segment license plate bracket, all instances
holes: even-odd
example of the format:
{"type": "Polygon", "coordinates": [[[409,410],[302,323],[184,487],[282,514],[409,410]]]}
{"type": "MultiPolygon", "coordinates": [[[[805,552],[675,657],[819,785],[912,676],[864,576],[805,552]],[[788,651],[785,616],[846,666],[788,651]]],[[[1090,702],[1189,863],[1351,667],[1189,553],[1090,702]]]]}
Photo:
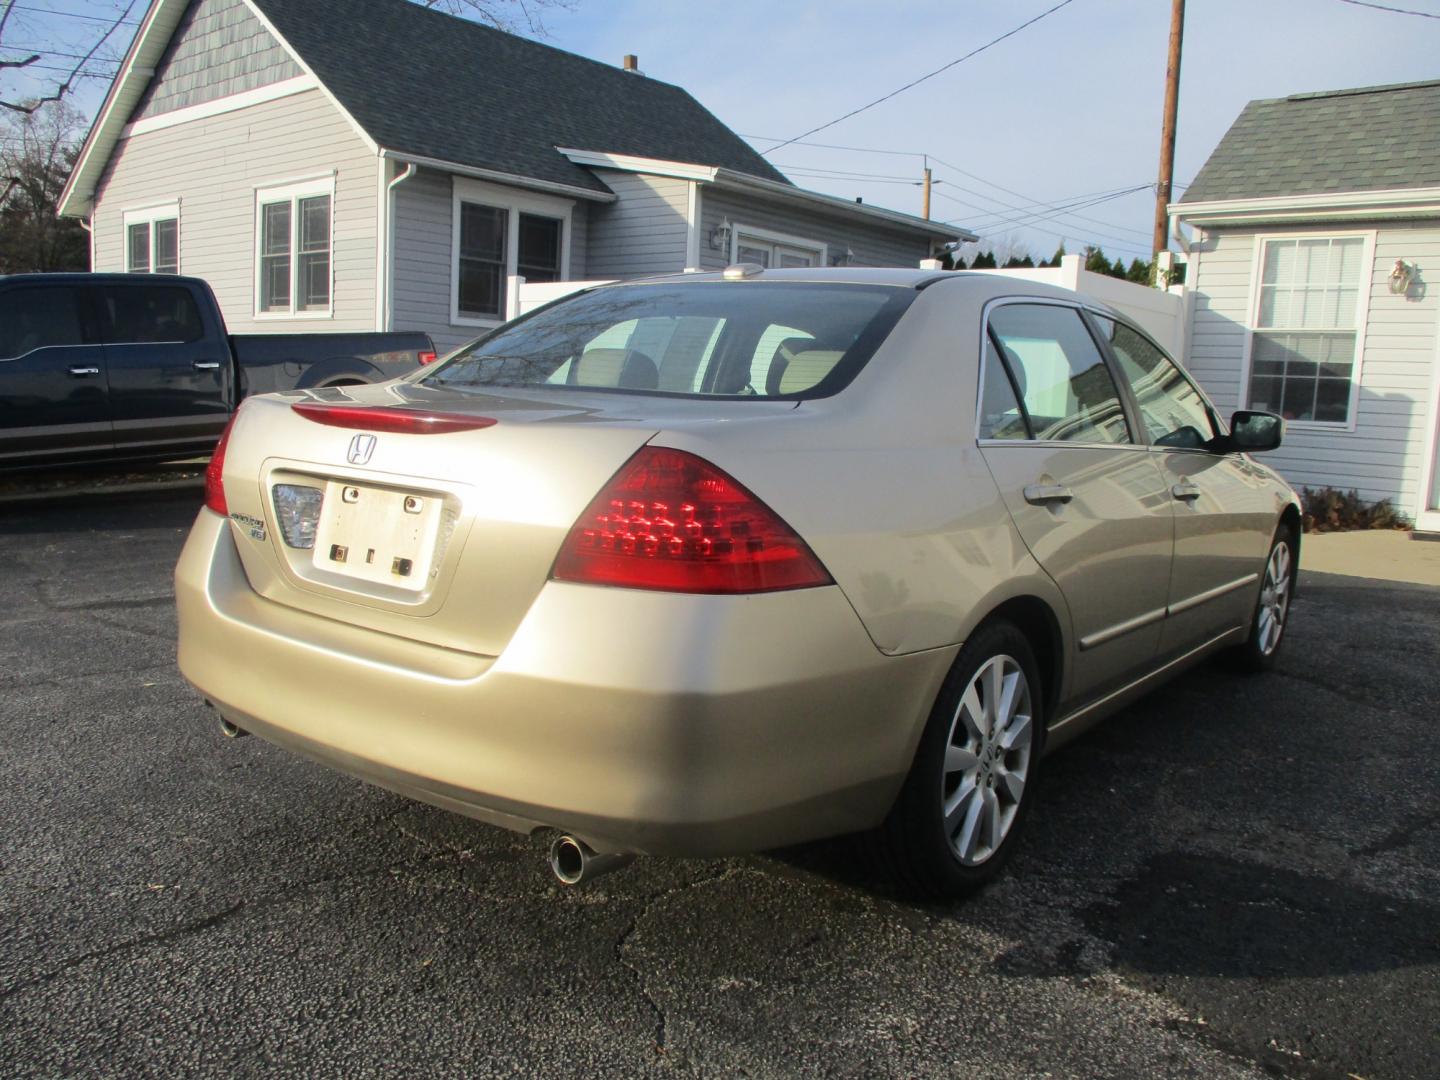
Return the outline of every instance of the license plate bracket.
{"type": "Polygon", "coordinates": [[[384,586],[420,592],[427,586],[432,575],[445,502],[444,495],[351,482],[327,480],[312,556],[314,569],[384,586]]]}

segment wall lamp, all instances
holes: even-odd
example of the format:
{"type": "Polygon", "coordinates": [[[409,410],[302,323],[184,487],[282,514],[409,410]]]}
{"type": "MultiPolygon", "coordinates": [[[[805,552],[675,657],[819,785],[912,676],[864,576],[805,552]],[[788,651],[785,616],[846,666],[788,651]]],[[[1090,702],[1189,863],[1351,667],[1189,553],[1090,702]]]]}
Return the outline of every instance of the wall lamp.
{"type": "Polygon", "coordinates": [[[711,230],[709,237],[709,244],[712,249],[725,251],[729,249],[732,227],[727,217],[722,219],[721,223],[711,230]]]}

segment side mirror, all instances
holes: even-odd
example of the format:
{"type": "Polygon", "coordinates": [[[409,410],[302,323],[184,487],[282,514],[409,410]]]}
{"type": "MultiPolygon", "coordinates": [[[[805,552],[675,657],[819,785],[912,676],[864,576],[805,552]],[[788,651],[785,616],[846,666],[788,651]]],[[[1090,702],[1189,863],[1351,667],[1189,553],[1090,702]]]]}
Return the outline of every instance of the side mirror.
{"type": "Polygon", "coordinates": [[[1255,453],[1273,450],[1280,446],[1284,434],[1285,420],[1277,414],[1261,411],[1239,410],[1232,415],[1229,436],[1225,450],[1229,452],[1242,452],[1255,453]]]}

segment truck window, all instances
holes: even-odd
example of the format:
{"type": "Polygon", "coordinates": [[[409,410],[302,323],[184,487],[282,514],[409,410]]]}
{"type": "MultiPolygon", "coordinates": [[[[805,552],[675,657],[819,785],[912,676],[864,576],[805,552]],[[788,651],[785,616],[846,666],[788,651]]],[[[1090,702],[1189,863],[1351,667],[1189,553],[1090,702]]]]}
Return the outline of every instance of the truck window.
{"type": "Polygon", "coordinates": [[[102,303],[107,329],[106,344],[191,343],[204,338],[204,328],[192,293],[184,287],[160,285],[115,285],[101,289],[102,303]]]}
{"type": "Polygon", "coordinates": [[[0,359],[18,358],[37,349],[56,346],[71,346],[85,344],[81,326],[77,289],[67,286],[43,286],[11,289],[0,293],[0,359]]]}

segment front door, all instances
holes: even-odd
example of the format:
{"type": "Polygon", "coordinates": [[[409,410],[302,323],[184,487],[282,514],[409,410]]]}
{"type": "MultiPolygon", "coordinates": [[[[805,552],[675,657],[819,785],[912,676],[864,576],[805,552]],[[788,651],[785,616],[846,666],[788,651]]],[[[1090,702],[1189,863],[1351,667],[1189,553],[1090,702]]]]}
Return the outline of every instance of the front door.
{"type": "Polygon", "coordinates": [[[1175,553],[1161,645],[1162,655],[1177,655],[1249,622],[1260,587],[1259,580],[1279,512],[1268,475],[1240,454],[1219,454],[1205,448],[1218,433],[1213,410],[1184,373],[1153,342],[1125,323],[1094,314],[1095,321],[1130,386],[1152,454],[1174,505],[1175,553]]]}
{"type": "Polygon", "coordinates": [[[1081,705],[1145,673],[1156,661],[1166,606],[1173,546],[1171,496],[1146,448],[1133,437],[1113,375],[1077,308],[1063,303],[1006,303],[991,310],[980,431],[982,453],[1029,551],[1058,585],[1069,607],[1075,651],[1068,705],[1081,705]]]}
{"type": "Polygon", "coordinates": [[[104,353],[92,332],[82,290],[71,284],[24,284],[0,290],[0,462],[11,466],[108,450],[113,444],[104,353]]]}

